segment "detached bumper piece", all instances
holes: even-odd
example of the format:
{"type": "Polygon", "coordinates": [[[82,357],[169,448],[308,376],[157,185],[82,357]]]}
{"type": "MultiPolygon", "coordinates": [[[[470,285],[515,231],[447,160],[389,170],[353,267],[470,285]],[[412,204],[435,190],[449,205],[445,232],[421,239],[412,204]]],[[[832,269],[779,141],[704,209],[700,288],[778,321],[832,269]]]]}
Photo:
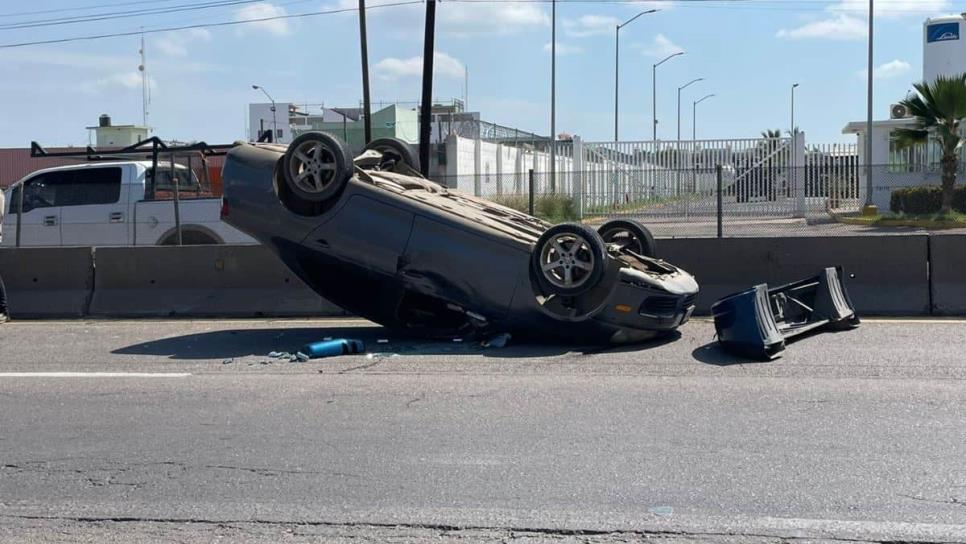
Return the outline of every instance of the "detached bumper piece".
{"type": "Polygon", "coordinates": [[[756,286],[748,290],[719,300],[712,307],[718,339],[725,350],[736,355],[757,359],[770,360],[781,355],[787,342],[805,333],[819,329],[832,330],[844,330],[858,327],[860,322],[843,284],[841,268],[827,268],[816,276],[773,289],[764,284],[756,286]]]}

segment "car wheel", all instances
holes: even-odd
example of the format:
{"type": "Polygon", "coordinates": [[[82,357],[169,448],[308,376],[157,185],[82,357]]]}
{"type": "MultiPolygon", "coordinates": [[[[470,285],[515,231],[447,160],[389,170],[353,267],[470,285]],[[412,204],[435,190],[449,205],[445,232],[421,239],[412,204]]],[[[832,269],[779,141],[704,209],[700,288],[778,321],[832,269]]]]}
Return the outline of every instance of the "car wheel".
{"type": "Polygon", "coordinates": [[[394,138],[382,138],[371,141],[365,148],[367,150],[374,150],[391,157],[395,158],[397,162],[402,162],[414,170],[419,171],[420,169],[419,158],[413,151],[409,144],[401,140],[394,138]]]}
{"type": "Polygon", "coordinates": [[[352,165],[345,147],[341,141],[331,135],[320,132],[308,132],[298,136],[289,146],[283,158],[283,172],[286,185],[301,200],[309,202],[323,202],[338,194],[352,175],[352,165]]]}
{"type": "Polygon", "coordinates": [[[535,246],[531,258],[531,265],[544,293],[565,296],[576,296],[588,291],[597,285],[605,271],[606,263],[606,250],[604,242],[596,231],[583,225],[571,223],[563,223],[550,228],[540,237],[535,246]]]}
{"type": "Polygon", "coordinates": [[[657,258],[657,244],[651,232],[640,222],[632,219],[611,220],[599,227],[598,231],[605,244],[618,244],[620,248],[629,250],[637,254],[653,258],[657,258]]]}

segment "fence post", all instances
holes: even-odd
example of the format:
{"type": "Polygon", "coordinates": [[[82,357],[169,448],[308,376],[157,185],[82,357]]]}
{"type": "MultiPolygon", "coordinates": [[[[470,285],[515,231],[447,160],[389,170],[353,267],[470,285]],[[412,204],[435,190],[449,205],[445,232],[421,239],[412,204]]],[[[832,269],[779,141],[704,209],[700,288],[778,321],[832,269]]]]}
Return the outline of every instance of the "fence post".
{"type": "Polygon", "coordinates": [[[803,132],[795,130],[793,138],[793,160],[792,164],[796,203],[796,215],[803,218],[807,215],[806,202],[805,177],[806,158],[805,147],[805,136],[803,132]]]}
{"type": "Polygon", "coordinates": [[[716,183],[717,205],[717,238],[723,238],[723,168],[721,164],[716,164],[716,183]]]}
{"type": "Polygon", "coordinates": [[[529,187],[528,191],[529,195],[528,200],[528,209],[529,215],[534,216],[534,169],[529,169],[529,187]]]}
{"type": "Polygon", "coordinates": [[[584,214],[584,181],[583,166],[584,162],[583,158],[583,142],[579,136],[574,136],[572,142],[572,150],[571,167],[573,171],[571,191],[577,201],[578,221],[582,221],[584,214]]]}

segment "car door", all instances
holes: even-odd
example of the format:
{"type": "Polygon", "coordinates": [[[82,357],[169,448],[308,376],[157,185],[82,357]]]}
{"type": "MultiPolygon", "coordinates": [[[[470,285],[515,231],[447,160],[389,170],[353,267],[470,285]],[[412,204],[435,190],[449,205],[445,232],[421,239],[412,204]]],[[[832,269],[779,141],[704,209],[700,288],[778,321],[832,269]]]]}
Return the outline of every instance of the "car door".
{"type": "Polygon", "coordinates": [[[18,234],[18,210],[21,199],[20,191],[23,190],[23,212],[19,220],[20,230],[19,236],[21,246],[27,247],[36,246],[59,246],[61,242],[61,208],[57,205],[58,189],[64,180],[60,172],[47,172],[29,178],[9,193],[7,205],[9,211],[4,217],[4,230],[3,245],[8,246],[16,245],[18,234]]]}
{"type": "Polygon", "coordinates": [[[70,178],[61,189],[61,230],[62,246],[114,246],[129,245],[129,228],[128,207],[130,184],[122,184],[124,168],[133,168],[129,165],[88,167],[70,170],[70,178]]]}

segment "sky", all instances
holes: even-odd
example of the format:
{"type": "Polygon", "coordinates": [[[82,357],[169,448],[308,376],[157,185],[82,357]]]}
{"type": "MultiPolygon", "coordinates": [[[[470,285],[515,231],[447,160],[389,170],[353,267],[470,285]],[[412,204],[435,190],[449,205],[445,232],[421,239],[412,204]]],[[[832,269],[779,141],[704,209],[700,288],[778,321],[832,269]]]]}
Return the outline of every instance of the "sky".
{"type": "MultiPolygon", "coordinates": [[[[34,0],[29,3],[0,1],[0,147],[27,147],[32,139],[48,146],[88,144],[88,130],[103,112],[111,115],[116,125],[141,123],[142,98],[137,35],[17,47],[2,46],[45,40],[263,19],[255,22],[145,34],[151,93],[148,122],[163,139],[224,143],[246,138],[248,103],[266,101],[251,85],[262,85],[277,101],[357,107],[362,94],[356,0],[34,0]],[[113,14],[116,18],[61,25],[67,17],[113,14]],[[344,12],[280,19],[270,17],[339,10],[344,12]],[[169,12],[140,15],[129,13],[147,9],[169,12]],[[212,8],[173,11],[188,4],[212,8]]],[[[682,92],[682,134],[691,138],[693,101],[714,94],[698,106],[697,138],[755,138],[763,129],[790,129],[790,88],[796,82],[796,122],[811,143],[854,142],[854,137],[840,134],[844,124],[866,118],[867,2],[863,0],[710,0],[668,1],[560,0],[557,4],[557,131],[579,135],[587,141],[612,140],[614,123],[615,26],[648,8],[661,10],[638,18],[620,30],[620,134],[622,141],[651,139],[652,65],[672,52],[686,52],[658,68],[659,139],[675,139],[677,130],[676,88],[695,78],[705,78],[682,92]]],[[[549,135],[551,4],[546,1],[441,1],[437,6],[435,97],[443,101],[468,95],[468,107],[487,121],[549,135]]],[[[903,98],[922,74],[922,24],[926,17],[966,11],[966,3],[949,0],[876,0],[875,117],[887,118],[889,105],[903,98]]],[[[368,0],[369,52],[373,101],[416,101],[420,95],[424,3],[379,7],[395,0],[368,0]]]]}

